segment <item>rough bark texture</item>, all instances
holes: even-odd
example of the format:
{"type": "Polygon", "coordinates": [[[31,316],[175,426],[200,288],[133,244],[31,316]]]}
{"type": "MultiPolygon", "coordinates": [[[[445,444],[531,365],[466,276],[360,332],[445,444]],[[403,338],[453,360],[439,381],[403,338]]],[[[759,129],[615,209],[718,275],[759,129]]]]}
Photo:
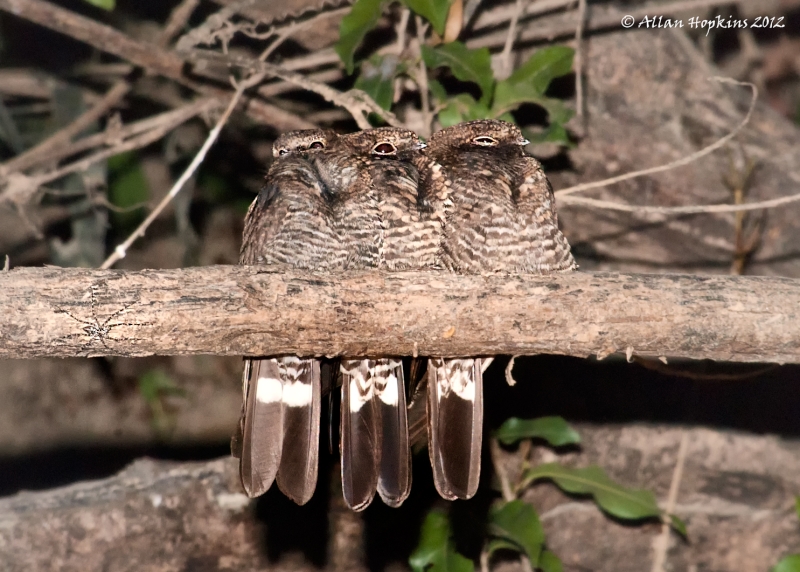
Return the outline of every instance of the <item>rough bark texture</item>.
{"type": "MultiPolygon", "coordinates": [[[[241,493],[234,459],[182,464],[141,459],[114,477],[42,492],[26,492],[0,500],[0,560],[9,572],[28,570],[103,571],[156,570],[164,572],[192,570],[289,570],[308,569],[286,538],[287,526],[312,536],[324,530],[325,515],[285,506],[287,501],[272,493],[258,502],[251,502],[241,493]]],[[[800,488],[800,446],[798,442],[703,429],[686,429],[690,441],[675,513],[688,523],[689,543],[671,535],[668,561],[671,570],[764,570],[796,547],[797,527],[792,494],[800,488]]],[[[563,559],[565,571],[641,572],[648,569],[661,525],[625,526],[607,518],[588,500],[567,498],[548,483],[533,486],[525,497],[541,512],[549,547],[563,559]]],[[[584,439],[583,451],[560,456],[562,462],[576,465],[601,464],[612,477],[630,486],[652,488],[661,502],[665,501],[683,428],[633,426],[578,427],[584,439]]],[[[420,509],[420,498],[433,494],[429,487],[416,486],[405,506],[391,512],[401,522],[420,509]]],[[[509,452],[503,459],[512,475],[521,459],[509,452]]],[[[329,555],[316,565],[335,570],[340,562],[329,555]]],[[[366,513],[387,510],[378,501],[366,513]]],[[[553,460],[553,454],[543,450],[539,460],[553,460]]],[[[414,536],[418,531],[411,526],[404,534],[414,536]]],[[[335,516],[330,522],[334,533],[338,521],[335,516]]],[[[426,462],[424,451],[414,462],[426,462]]],[[[324,534],[312,541],[322,545],[324,534]]]]}
{"type": "Polygon", "coordinates": [[[20,269],[0,274],[0,332],[0,357],[54,357],[112,355],[130,356],[195,354],[244,355],[428,355],[441,356],[549,353],[582,356],[631,351],[637,355],[666,356],[752,362],[800,363],[800,283],[783,278],[575,273],[556,276],[460,276],[432,273],[314,275],[286,274],[261,268],[219,267],[132,272],[73,269],[20,269]]]}

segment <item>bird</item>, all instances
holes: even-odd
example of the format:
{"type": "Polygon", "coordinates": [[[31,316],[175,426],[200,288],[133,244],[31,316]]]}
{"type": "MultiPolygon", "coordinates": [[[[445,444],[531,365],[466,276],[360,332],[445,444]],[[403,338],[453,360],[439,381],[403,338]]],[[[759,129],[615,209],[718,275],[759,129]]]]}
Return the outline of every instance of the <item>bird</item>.
{"type": "MultiPolygon", "coordinates": [[[[558,227],[552,188],[539,162],[523,151],[528,142],[516,125],[500,120],[475,120],[448,127],[433,134],[417,162],[418,169],[425,174],[422,194],[438,206],[445,218],[436,266],[450,272],[468,274],[509,273],[545,274],[575,270],[577,266],[571,253],[569,243],[558,227]]],[[[447,499],[468,499],[476,493],[479,479],[483,414],[483,371],[489,360],[480,358],[443,359],[431,358],[428,365],[428,444],[435,485],[440,495],[447,499]]]]}
{"type": "MultiPolygon", "coordinates": [[[[240,477],[245,492],[252,498],[267,492],[276,477],[279,488],[297,504],[305,504],[313,494],[317,479],[319,430],[320,426],[320,360],[295,356],[280,356],[245,360],[243,376],[243,414],[240,423],[240,477]]],[[[330,200],[308,156],[324,149],[336,139],[336,133],[328,130],[304,130],[285,133],[273,143],[274,160],[266,176],[265,183],[246,215],[239,264],[252,265],[277,265],[314,271],[334,268],[343,255],[333,223],[330,200]]]]}
{"type": "MultiPolygon", "coordinates": [[[[421,219],[417,203],[418,173],[411,158],[424,146],[414,132],[404,129],[388,127],[365,130],[341,136],[323,152],[316,154],[312,160],[321,176],[331,189],[334,224],[345,253],[342,269],[380,269],[397,270],[417,268],[427,259],[434,260],[440,240],[434,224],[421,219]]],[[[372,501],[376,492],[388,506],[397,507],[407,498],[411,487],[411,474],[403,367],[400,358],[381,357],[377,358],[344,358],[340,364],[342,387],[340,441],[342,487],[346,503],[354,510],[364,510],[372,501]]]]}

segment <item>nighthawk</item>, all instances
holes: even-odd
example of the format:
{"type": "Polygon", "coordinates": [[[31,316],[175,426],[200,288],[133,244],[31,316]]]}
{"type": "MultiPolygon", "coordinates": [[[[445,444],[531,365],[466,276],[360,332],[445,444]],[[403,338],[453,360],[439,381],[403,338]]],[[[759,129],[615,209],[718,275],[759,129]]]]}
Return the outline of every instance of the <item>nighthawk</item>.
{"type": "MultiPolygon", "coordinates": [[[[497,272],[543,274],[573,270],[576,266],[567,241],[558,228],[552,189],[538,161],[524,153],[523,147],[528,143],[515,125],[500,120],[479,120],[460,124],[433,134],[423,155],[428,161],[427,196],[445,198],[446,215],[440,253],[441,266],[455,273],[480,274],[497,272]]],[[[428,429],[429,451],[436,487],[441,496],[448,499],[473,497],[478,487],[483,417],[482,380],[484,361],[479,358],[451,359],[431,358],[428,365],[428,429]]]]}
{"type": "MultiPolygon", "coordinates": [[[[413,156],[424,146],[412,131],[394,128],[377,128],[339,137],[327,150],[315,155],[312,160],[325,183],[332,189],[334,225],[345,253],[344,269],[386,268],[391,270],[422,267],[427,259],[432,259],[438,248],[439,234],[417,216],[418,173],[412,162],[413,156]]],[[[411,475],[403,368],[401,359],[384,357],[367,359],[342,359],[340,367],[342,382],[341,425],[341,464],[343,492],[347,504],[355,510],[362,510],[369,505],[377,491],[387,505],[398,507],[410,493],[411,475]]]]}
{"type": "MultiPolygon", "coordinates": [[[[440,269],[456,273],[550,273],[576,269],[568,243],[558,229],[553,193],[539,163],[522,151],[526,142],[515,125],[495,120],[481,120],[458,125],[433,134],[425,151],[415,134],[404,129],[380,128],[340,136],[326,131],[293,132],[280,137],[272,150],[276,158],[267,176],[267,183],[247,214],[241,264],[273,264],[316,271],[363,269],[411,270],[440,269]]],[[[246,361],[241,474],[244,488],[252,497],[265,492],[276,475],[280,488],[300,505],[310,499],[316,483],[317,445],[319,426],[320,367],[317,359],[288,356],[246,361]]],[[[387,505],[399,506],[411,491],[410,459],[402,361],[394,357],[348,357],[341,361],[342,394],[341,427],[342,484],[346,502],[356,511],[367,507],[377,491],[387,505]]],[[[444,359],[431,357],[428,367],[428,441],[436,488],[445,499],[469,498],[475,494],[479,478],[483,416],[482,379],[485,358],[444,359]]]]}
{"type": "MultiPolygon", "coordinates": [[[[276,478],[282,491],[300,505],[306,503],[313,494],[317,479],[320,414],[320,361],[294,356],[246,359],[243,376],[244,409],[241,425],[240,475],[244,489],[251,498],[263,494],[276,478]]],[[[336,138],[335,133],[321,130],[308,130],[287,133],[278,138],[273,145],[274,161],[266,177],[266,184],[252,204],[246,216],[239,264],[269,264],[311,270],[324,270],[334,267],[341,256],[329,202],[315,170],[302,152],[314,153],[323,148],[336,138]]]]}

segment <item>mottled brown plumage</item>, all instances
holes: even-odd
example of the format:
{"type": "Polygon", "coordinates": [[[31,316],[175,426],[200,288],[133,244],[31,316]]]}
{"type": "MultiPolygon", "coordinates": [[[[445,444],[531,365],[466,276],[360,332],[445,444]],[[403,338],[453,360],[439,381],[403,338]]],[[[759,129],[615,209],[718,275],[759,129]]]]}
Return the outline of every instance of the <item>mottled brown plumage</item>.
{"type": "MultiPolygon", "coordinates": [[[[524,153],[525,139],[515,125],[500,120],[480,120],[460,124],[433,134],[420,162],[426,161],[425,195],[446,213],[439,255],[441,266],[456,273],[488,273],[497,272],[542,274],[573,270],[576,266],[566,239],[558,228],[552,189],[538,161],[524,153]]],[[[428,395],[429,449],[436,487],[444,498],[469,498],[476,493],[479,478],[482,424],[482,379],[483,359],[432,359],[429,363],[428,395]]]]}
{"type": "MultiPolygon", "coordinates": [[[[307,502],[314,492],[317,476],[320,415],[320,360],[286,356],[271,358],[246,360],[243,378],[244,407],[240,426],[242,432],[240,474],[245,491],[251,496],[263,495],[276,477],[282,491],[299,504],[307,502]]],[[[273,146],[274,161],[267,175],[264,187],[250,208],[246,216],[240,264],[269,264],[313,270],[324,270],[333,267],[342,254],[334,226],[329,198],[307,156],[322,149],[336,139],[335,133],[321,130],[290,132],[281,136],[273,146]]]]}
{"type": "MultiPolygon", "coordinates": [[[[410,159],[422,146],[413,131],[391,128],[380,128],[342,136],[325,151],[314,156],[313,161],[333,197],[333,218],[341,244],[346,253],[342,264],[345,269],[383,268],[394,269],[420,267],[426,260],[433,261],[438,248],[438,234],[419,217],[417,202],[418,173],[410,159]]],[[[341,444],[343,490],[346,502],[356,511],[369,505],[376,491],[389,506],[399,506],[410,492],[411,477],[402,362],[394,358],[345,359],[341,362],[342,384],[341,444]]]]}

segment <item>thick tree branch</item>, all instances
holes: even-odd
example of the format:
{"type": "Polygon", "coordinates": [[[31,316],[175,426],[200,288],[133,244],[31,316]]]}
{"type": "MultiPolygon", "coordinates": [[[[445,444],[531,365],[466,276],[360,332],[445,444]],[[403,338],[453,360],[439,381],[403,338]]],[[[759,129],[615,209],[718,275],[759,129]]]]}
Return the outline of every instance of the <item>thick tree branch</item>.
{"type": "Polygon", "coordinates": [[[126,356],[195,354],[246,355],[298,354],[303,355],[472,355],[553,353],[580,356],[627,352],[642,356],[674,356],[748,362],[800,363],[800,281],[773,277],[653,275],[629,275],[581,272],[556,276],[460,276],[441,273],[370,273],[331,275],[284,273],[269,267],[217,267],[131,272],[25,267],[0,274],[0,358],[118,355],[126,356]]]}

